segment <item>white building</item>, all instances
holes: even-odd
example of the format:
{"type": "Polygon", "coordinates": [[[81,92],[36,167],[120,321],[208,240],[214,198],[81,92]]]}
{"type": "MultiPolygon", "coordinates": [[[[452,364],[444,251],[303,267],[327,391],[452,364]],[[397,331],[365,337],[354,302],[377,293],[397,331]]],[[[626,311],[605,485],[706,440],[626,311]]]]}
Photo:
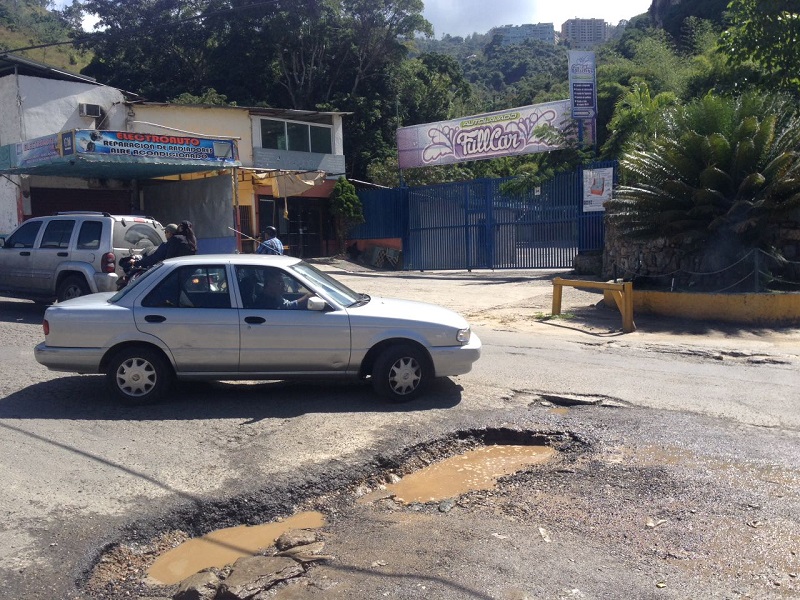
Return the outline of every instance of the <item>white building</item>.
{"type": "Polygon", "coordinates": [[[586,49],[603,43],[609,39],[610,26],[602,19],[584,19],[576,18],[565,21],[562,25],[561,30],[561,39],[566,42],[574,49],[586,49]]]}
{"type": "Polygon", "coordinates": [[[521,43],[528,40],[535,40],[554,45],[557,43],[556,34],[553,23],[539,23],[537,24],[525,24],[517,26],[511,25],[507,25],[494,28],[490,31],[490,35],[499,34],[503,35],[501,45],[506,46],[521,43]]]}
{"type": "Polygon", "coordinates": [[[63,210],[97,210],[119,214],[149,214],[167,223],[187,219],[194,221],[202,251],[227,251],[252,248],[234,230],[254,238],[266,225],[275,225],[290,248],[294,245],[297,255],[317,255],[326,253],[326,202],[336,177],[345,173],[342,125],[343,113],[238,107],[194,106],[144,102],[135,95],[19,56],[0,56],[0,235],[7,234],[26,218],[63,210]],[[152,150],[170,141],[187,139],[209,141],[235,141],[235,156],[199,160],[152,150]],[[149,150],[136,150],[137,156],[110,153],[138,144],[149,150]],[[90,138],[87,148],[64,148],[74,140],[90,138]],[[120,142],[118,138],[132,135],[143,141],[120,142]]]}

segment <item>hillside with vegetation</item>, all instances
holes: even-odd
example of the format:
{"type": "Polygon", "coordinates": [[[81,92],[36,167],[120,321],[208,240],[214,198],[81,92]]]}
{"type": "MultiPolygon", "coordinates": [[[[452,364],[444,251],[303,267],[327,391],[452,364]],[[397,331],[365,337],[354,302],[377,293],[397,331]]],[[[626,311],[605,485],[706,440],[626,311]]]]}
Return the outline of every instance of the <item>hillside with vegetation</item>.
{"type": "Polygon", "coordinates": [[[15,54],[71,72],[78,73],[89,64],[92,56],[90,51],[76,49],[72,44],[63,44],[81,33],[79,8],[68,7],[63,10],[52,10],[50,0],[0,0],[0,51],[11,51],[15,54]]]}

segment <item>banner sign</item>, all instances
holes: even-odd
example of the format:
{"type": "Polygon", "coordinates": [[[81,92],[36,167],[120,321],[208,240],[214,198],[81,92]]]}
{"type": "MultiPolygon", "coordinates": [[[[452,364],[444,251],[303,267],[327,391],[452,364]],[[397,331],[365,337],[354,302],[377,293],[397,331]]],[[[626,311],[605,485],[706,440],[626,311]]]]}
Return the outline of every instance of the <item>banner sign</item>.
{"type": "Polygon", "coordinates": [[[597,112],[596,77],[595,53],[591,51],[569,51],[569,79],[571,110],[572,118],[576,120],[594,119],[597,112]]]}
{"type": "Polygon", "coordinates": [[[397,130],[398,160],[400,169],[447,164],[506,156],[552,151],[561,147],[543,138],[537,128],[548,125],[562,132],[569,122],[570,100],[563,100],[439,122],[401,128],[397,130]]]}
{"type": "Polygon", "coordinates": [[[58,135],[56,134],[16,143],[16,151],[15,166],[20,167],[25,167],[49,161],[52,158],[60,156],[58,135]]]}
{"type": "Polygon", "coordinates": [[[583,174],[583,212],[596,212],[605,210],[604,203],[612,199],[613,177],[613,168],[588,169],[584,169],[583,174]]]}
{"type": "Polygon", "coordinates": [[[94,154],[181,160],[195,160],[219,162],[221,167],[229,163],[234,164],[237,160],[237,149],[234,141],[229,139],[214,139],[172,134],[168,135],[118,131],[96,130],[76,130],[62,135],[62,145],[64,156],[73,152],[80,154],[94,154]]]}

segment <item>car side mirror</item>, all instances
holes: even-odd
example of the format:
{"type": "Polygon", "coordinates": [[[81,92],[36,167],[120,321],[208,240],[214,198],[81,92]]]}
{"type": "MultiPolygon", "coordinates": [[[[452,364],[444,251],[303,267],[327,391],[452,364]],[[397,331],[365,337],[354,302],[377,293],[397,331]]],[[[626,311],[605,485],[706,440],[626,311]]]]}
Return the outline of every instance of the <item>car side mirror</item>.
{"type": "Polygon", "coordinates": [[[308,299],[307,308],[308,310],[317,311],[322,311],[326,309],[327,303],[322,299],[317,296],[313,296],[308,299]]]}

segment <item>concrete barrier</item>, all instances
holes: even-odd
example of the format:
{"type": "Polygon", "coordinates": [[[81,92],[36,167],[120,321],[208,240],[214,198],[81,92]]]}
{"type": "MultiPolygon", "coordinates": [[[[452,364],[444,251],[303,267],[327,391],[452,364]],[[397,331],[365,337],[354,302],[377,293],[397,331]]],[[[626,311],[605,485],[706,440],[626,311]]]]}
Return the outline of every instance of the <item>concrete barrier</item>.
{"type": "MultiPolygon", "coordinates": [[[[644,290],[637,289],[632,292],[633,311],[637,312],[697,320],[714,320],[726,322],[763,325],[800,324],[800,293],[789,292],[783,293],[751,293],[717,294],[644,290]]],[[[617,307],[617,302],[609,291],[604,291],[604,303],[610,307],[617,307]]]]}

